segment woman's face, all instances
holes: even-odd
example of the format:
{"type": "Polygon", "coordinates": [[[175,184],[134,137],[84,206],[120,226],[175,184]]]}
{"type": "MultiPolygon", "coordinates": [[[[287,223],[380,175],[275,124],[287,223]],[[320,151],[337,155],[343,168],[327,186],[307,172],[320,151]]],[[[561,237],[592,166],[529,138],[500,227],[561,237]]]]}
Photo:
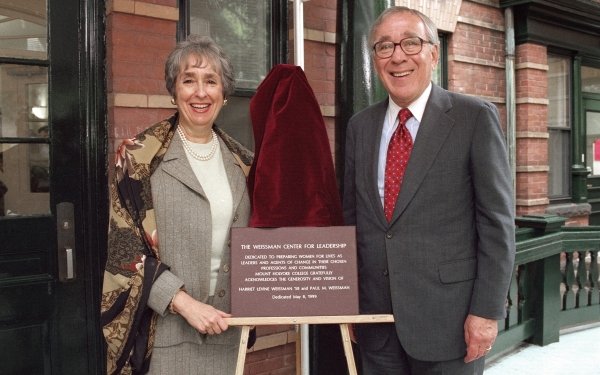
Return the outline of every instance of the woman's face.
{"type": "Polygon", "coordinates": [[[182,65],[180,72],[177,77],[175,85],[175,99],[180,115],[180,124],[190,129],[206,127],[210,129],[224,104],[223,89],[223,85],[220,73],[210,64],[207,58],[200,59],[196,56],[189,56],[182,65]]]}

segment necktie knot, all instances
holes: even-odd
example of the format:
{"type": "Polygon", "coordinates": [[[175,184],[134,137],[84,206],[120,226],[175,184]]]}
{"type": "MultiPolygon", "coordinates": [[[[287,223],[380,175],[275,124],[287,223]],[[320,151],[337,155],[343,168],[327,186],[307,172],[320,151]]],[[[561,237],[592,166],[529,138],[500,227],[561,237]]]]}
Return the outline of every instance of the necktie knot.
{"type": "Polygon", "coordinates": [[[412,114],[408,108],[402,108],[399,113],[398,118],[399,116],[399,125],[405,125],[409,118],[412,117],[412,114]]]}

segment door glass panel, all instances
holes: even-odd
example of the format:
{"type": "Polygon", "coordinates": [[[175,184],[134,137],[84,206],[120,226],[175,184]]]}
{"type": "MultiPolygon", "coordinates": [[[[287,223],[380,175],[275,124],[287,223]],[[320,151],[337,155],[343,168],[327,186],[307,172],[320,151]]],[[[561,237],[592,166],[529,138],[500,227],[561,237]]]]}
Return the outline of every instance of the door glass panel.
{"type": "Polygon", "coordinates": [[[47,155],[48,144],[32,144],[22,143],[20,144],[1,144],[0,155],[0,207],[2,211],[2,216],[16,216],[42,214],[49,214],[49,163],[47,155]]]}
{"type": "Polygon", "coordinates": [[[46,67],[8,64],[0,64],[0,137],[47,137],[48,121],[48,76],[46,67]]]}
{"type": "Polygon", "coordinates": [[[0,216],[13,216],[49,214],[49,134],[48,111],[48,78],[47,67],[9,64],[0,64],[0,216]]]}
{"type": "Polygon", "coordinates": [[[46,0],[20,0],[0,3],[0,49],[0,56],[5,57],[32,59],[46,59],[47,55],[47,33],[46,0]]]}
{"type": "Polygon", "coordinates": [[[599,176],[600,174],[600,112],[586,111],[586,128],[587,132],[586,147],[586,160],[588,160],[588,167],[591,163],[592,175],[599,176]]]}

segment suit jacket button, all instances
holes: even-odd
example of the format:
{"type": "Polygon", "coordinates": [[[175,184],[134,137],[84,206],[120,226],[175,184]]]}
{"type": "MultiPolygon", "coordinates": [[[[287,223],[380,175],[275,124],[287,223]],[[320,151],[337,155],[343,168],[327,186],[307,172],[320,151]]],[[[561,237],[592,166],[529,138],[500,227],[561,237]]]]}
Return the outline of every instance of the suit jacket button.
{"type": "Polygon", "coordinates": [[[390,239],[394,236],[390,233],[386,233],[386,238],[388,239],[390,239]]]}
{"type": "Polygon", "coordinates": [[[387,269],[383,271],[383,275],[386,276],[390,275],[389,274],[388,270],[387,269]]]}
{"type": "Polygon", "coordinates": [[[218,292],[218,296],[220,297],[224,297],[226,293],[225,290],[221,290],[218,292]]]}
{"type": "Polygon", "coordinates": [[[238,216],[236,213],[233,218],[233,222],[237,222],[238,220],[238,216]]]}
{"type": "Polygon", "coordinates": [[[223,272],[228,273],[230,269],[229,267],[230,266],[226,264],[226,265],[223,266],[223,272]]]}

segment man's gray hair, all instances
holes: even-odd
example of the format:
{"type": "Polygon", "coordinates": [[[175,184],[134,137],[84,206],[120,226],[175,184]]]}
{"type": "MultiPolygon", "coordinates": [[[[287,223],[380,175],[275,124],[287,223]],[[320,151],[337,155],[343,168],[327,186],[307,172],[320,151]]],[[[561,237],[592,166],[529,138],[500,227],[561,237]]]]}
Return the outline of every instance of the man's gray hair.
{"type": "Polygon", "coordinates": [[[428,17],[424,14],[417,10],[402,6],[394,6],[387,9],[380,14],[371,27],[369,35],[369,46],[372,47],[376,41],[374,39],[376,30],[387,17],[395,14],[402,13],[409,13],[414,15],[420,18],[424,25],[426,30],[426,36],[427,40],[435,45],[439,45],[439,39],[437,27],[433,21],[428,17]]]}

